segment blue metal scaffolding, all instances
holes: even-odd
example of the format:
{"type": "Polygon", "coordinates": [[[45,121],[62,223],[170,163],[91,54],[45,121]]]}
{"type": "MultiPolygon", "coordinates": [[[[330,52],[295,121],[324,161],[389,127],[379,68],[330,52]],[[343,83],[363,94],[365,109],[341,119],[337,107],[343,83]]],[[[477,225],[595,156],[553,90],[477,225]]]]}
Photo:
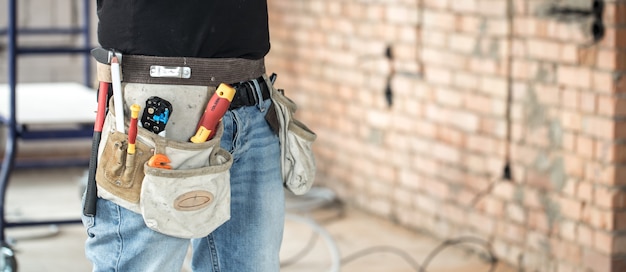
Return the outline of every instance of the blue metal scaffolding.
{"type": "MultiPolygon", "coordinates": [[[[17,265],[11,249],[6,240],[5,227],[79,223],[80,219],[70,220],[38,221],[24,222],[6,222],[5,217],[5,199],[6,191],[12,170],[16,167],[16,155],[18,148],[18,139],[26,138],[33,139],[45,139],[49,137],[91,137],[87,130],[77,131],[48,132],[41,134],[31,134],[16,120],[17,108],[16,98],[17,82],[17,58],[21,55],[52,54],[84,54],[84,84],[88,87],[91,83],[91,64],[90,51],[91,47],[90,34],[91,0],[75,0],[82,1],[82,23],[76,27],[62,28],[58,27],[42,28],[21,28],[17,26],[18,8],[18,0],[8,0],[8,21],[6,29],[0,29],[0,36],[6,36],[8,43],[7,50],[8,90],[8,107],[6,116],[0,116],[0,124],[6,127],[5,151],[0,170],[0,241],[2,248],[1,252],[5,260],[5,267],[0,267],[0,271],[15,271],[17,265]],[[82,46],[73,47],[69,46],[29,47],[19,46],[17,38],[21,35],[81,35],[83,41],[82,46]]],[[[94,102],[96,97],[94,92],[94,102]]]]}

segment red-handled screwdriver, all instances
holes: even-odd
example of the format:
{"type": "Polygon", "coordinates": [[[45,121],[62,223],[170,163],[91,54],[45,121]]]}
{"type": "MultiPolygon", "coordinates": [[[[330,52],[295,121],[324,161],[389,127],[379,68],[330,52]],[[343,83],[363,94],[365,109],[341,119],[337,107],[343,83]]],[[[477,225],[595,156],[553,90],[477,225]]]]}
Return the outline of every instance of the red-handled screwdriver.
{"type": "Polygon", "coordinates": [[[228,109],[236,91],[231,85],[221,83],[209,101],[199,122],[196,134],[190,139],[191,142],[196,143],[202,143],[212,138],[215,133],[215,129],[218,123],[222,118],[228,109]]]}

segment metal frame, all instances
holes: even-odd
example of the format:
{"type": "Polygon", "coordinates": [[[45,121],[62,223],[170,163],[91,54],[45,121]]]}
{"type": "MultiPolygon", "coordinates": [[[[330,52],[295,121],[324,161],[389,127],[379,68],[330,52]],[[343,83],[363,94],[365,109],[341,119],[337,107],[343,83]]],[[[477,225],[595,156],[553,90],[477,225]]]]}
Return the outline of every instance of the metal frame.
{"type": "MultiPolygon", "coordinates": [[[[18,0],[8,0],[8,22],[6,30],[0,30],[0,35],[6,35],[8,39],[8,52],[7,56],[8,66],[9,104],[9,115],[0,124],[4,124],[7,128],[4,157],[0,170],[0,242],[3,248],[2,252],[11,251],[6,242],[5,228],[16,226],[34,226],[39,225],[79,223],[79,219],[73,220],[34,221],[28,222],[5,222],[5,209],[6,191],[12,170],[16,167],[17,142],[18,138],[36,138],[40,139],[51,137],[84,137],[92,135],[70,135],[65,133],[57,134],[45,134],[38,136],[27,136],[23,127],[16,122],[16,97],[17,73],[17,55],[36,54],[85,54],[84,69],[84,79],[85,85],[91,85],[90,51],[91,47],[90,34],[91,0],[83,0],[83,19],[82,26],[73,28],[18,28],[17,21],[18,0]],[[17,41],[18,35],[83,35],[83,46],[78,48],[72,47],[19,47],[17,41]]],[[[3,254],[5,258],[13,258],[12,251],[11,254],[3,254]]],[[[9,262],[9,267],[16,262],[9,262]]],[[[10,271],[2,268],[1,271],[10,271]]],[[[59,166],[57,162],[54,166],[59,166]]]]}

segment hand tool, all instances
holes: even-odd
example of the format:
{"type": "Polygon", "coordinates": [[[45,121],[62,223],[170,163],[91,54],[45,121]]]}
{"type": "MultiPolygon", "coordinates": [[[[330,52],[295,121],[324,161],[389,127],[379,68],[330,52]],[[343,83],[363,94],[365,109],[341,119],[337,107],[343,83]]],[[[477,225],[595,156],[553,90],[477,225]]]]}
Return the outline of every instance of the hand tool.
{"type": "Polygon", "coordinates": [[[215,129],[218,123],[222,118],[228,109],[236,91],[232,86],[222,83],[218,87],[209,101],[199,122],[196,134],[190,139],[191,142],[196,143],[202,143],[212,138],[215,133],[215,129]]]}
{"type": "Polygon", "coordinates": [[[156,168],[168,169],[172,169],[169,158],[164,154],[157,153],[152,156],[147,162],[148,166],[156,168]]]}
{"type": "Polygon", "coordinates": [[[98,47],[91,50],[91,54],[97,62],[108,65],[112,63],[111,62],[114,55],[118,58],[118,62],[122,62],[122,54],[113,50],[100,47],[98,47]]]}
{"type": "MultiPolygon", "coordinates": [[[[107,111],[107,107],[110,85],[107,81],[100,80],[98,91],[98,96],[97,101],[98,105],[94,125],[94,129],[91,154],[89,165],[87,185],[85,193],[85,198],[83,210],[83,215],[92,217],[96,215],[97,192],[97,185],[95,179],[98,161],[98,150],[101,139],[101,135],[107,111]]],[[[111,63],[112,57],[116,54],[120,60],[122,55],[114,51],[101,48],[96,48],[91,51],[91,54],[97,62],[107,65],[111,63]]]]}
{"type": "Polygon", "coordinates": [[[98,159],[98,149],[100,142],[105,118],[106,110],[107,96],[109,87],[109,83],[105,82],[100,82],[98,90],[98,105],[94,127],[91,155],[89,164],[88,179],[85,195],[85,201],[83,209],[83,214],[86,216],[95,216],[96,212],[97,188],[95,179],[98,159]]]}
{"type": "Polygon", "coordinates": [[[136,149],[135,151],[136,145],[135,147],[137,132],[137,124],[139,112],[141,108],[138,104],[134,104],[130,107],[131,113],[131,117],[129,125],[128,140],[128,144],[127,153],[133,155],[131,154],[135,154],[136,149]]]}
{"type": "Polygon", "coordinates": [[[116,130],[123,133],[125,132],[124,121],[124,117],[123,104],[124,104],[121,87],[120,68],[120,64],[117,56],[113,56],[111,60],[111,67],[112,83],[115,109],[116,125],[116,130]]]}
{"type": "Polygon", "coordinates": [[[173,110],[173,108],[170,102],[166,100],[156,96],[152,96],[146,100],[146,104],[142,115],[141,122],[142,127],[156,134],[163,132],[171,114],[173,110]]]}

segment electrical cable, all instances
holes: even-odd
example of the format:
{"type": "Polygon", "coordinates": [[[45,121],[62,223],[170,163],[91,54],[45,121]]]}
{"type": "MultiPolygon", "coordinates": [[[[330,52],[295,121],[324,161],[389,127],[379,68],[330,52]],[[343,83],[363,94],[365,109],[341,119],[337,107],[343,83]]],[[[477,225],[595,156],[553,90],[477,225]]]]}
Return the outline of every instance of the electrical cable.
{"type": "Polygon", "coordinates": [[[440,253],[444,249],[450,246],[459,244],[464,243],[472,243],[483,244],[487,249],[487,251],[490,256],[490,260],[491,266],[488,272],[494,271],[498,260],[493,252],[491,247],[491,243],[482,239],[475,237],[465,236],[467,237],[462,237],[453,239],[449,239],[444,241],[429,254],[425,259],[421,268],[418,272],[426,272],[426,269],[434,257],[440,253]]]}
{"type": "MultiPolygon", "coordinates": [[[[379,246],[369,247],[353,253],[342,258],[340,256],[338,247],[331,235],[311,218],[293,214],[287,212],[286,219],[305,224],[312,228],[313,232],[304,248],[293,256],[284,261],[281,261],[281,267],[286,267],[294,264],[307,255],[313,248],[316,242],[320,236],[325,241],[331,256],[331,272],[337,272],[340,267],[365,256],[377,253],[391,253],[400,257],[417,272],[426,272],[427,268],[435,257],[445,249],[454,245],[471,243],[484,246],[489,256],[490,267],[488,272],[494,272],[499,260],[493,252],[491,244],[487,241],[477,237],[467,236],[445,240],[429,253],[421,265],[405,251],[396,247],[388,246],[379,246]]],[[[335,205],[341,203],[330,189],[317,187],[313,187],[306,195],[291,199],[287,199],[287,207],[296,208],[300,211],[309,211],[321,207],[339,207],[339,215],[343,215],[344,209],[343,205],[335,205]],[[303,203],[292,203],[299,202],[301,198],[303,203]]],[[[472,202],[472,207],[476,204],[480,198],[492,190],[497,182],[492,182],[486,190],[476,195],[472,202]]]]}
{"type": "Polygon", "coordinates": [[[307,255],[309,251],[313,248],[319,236],[317,232],[312,232],[310,237],[307,243],[304,248],[297,253],[283,261],[279,262],[281,267],[285,267],[290,266],[296,263],[307,255]]]}
{"type": "Polygon", "coordinates": [[[405,251],[395,247],[387,246],[373,246],[375,247],[370,247],[356,252],[348,256],[344,257],[341,261],[343,265],[347,264],[359,258],[364,257],[371,254],[385,252],[394,254],[400,257],[405,261],[416,271],[420,271],[420,265],[405,251]]]}
{"type": "Polygon", "coordinates": [[[312,220],[312,219],[297,215],[289,213],[286,214],[286,219],[306,224],[310,227],[317,233],[321,236],[321,237],[326,243],[328,247],[331,259],[331,265],[330,272],[340,272],[341,259],[338,247],[331,235],[323,228],[312,220]]]}

